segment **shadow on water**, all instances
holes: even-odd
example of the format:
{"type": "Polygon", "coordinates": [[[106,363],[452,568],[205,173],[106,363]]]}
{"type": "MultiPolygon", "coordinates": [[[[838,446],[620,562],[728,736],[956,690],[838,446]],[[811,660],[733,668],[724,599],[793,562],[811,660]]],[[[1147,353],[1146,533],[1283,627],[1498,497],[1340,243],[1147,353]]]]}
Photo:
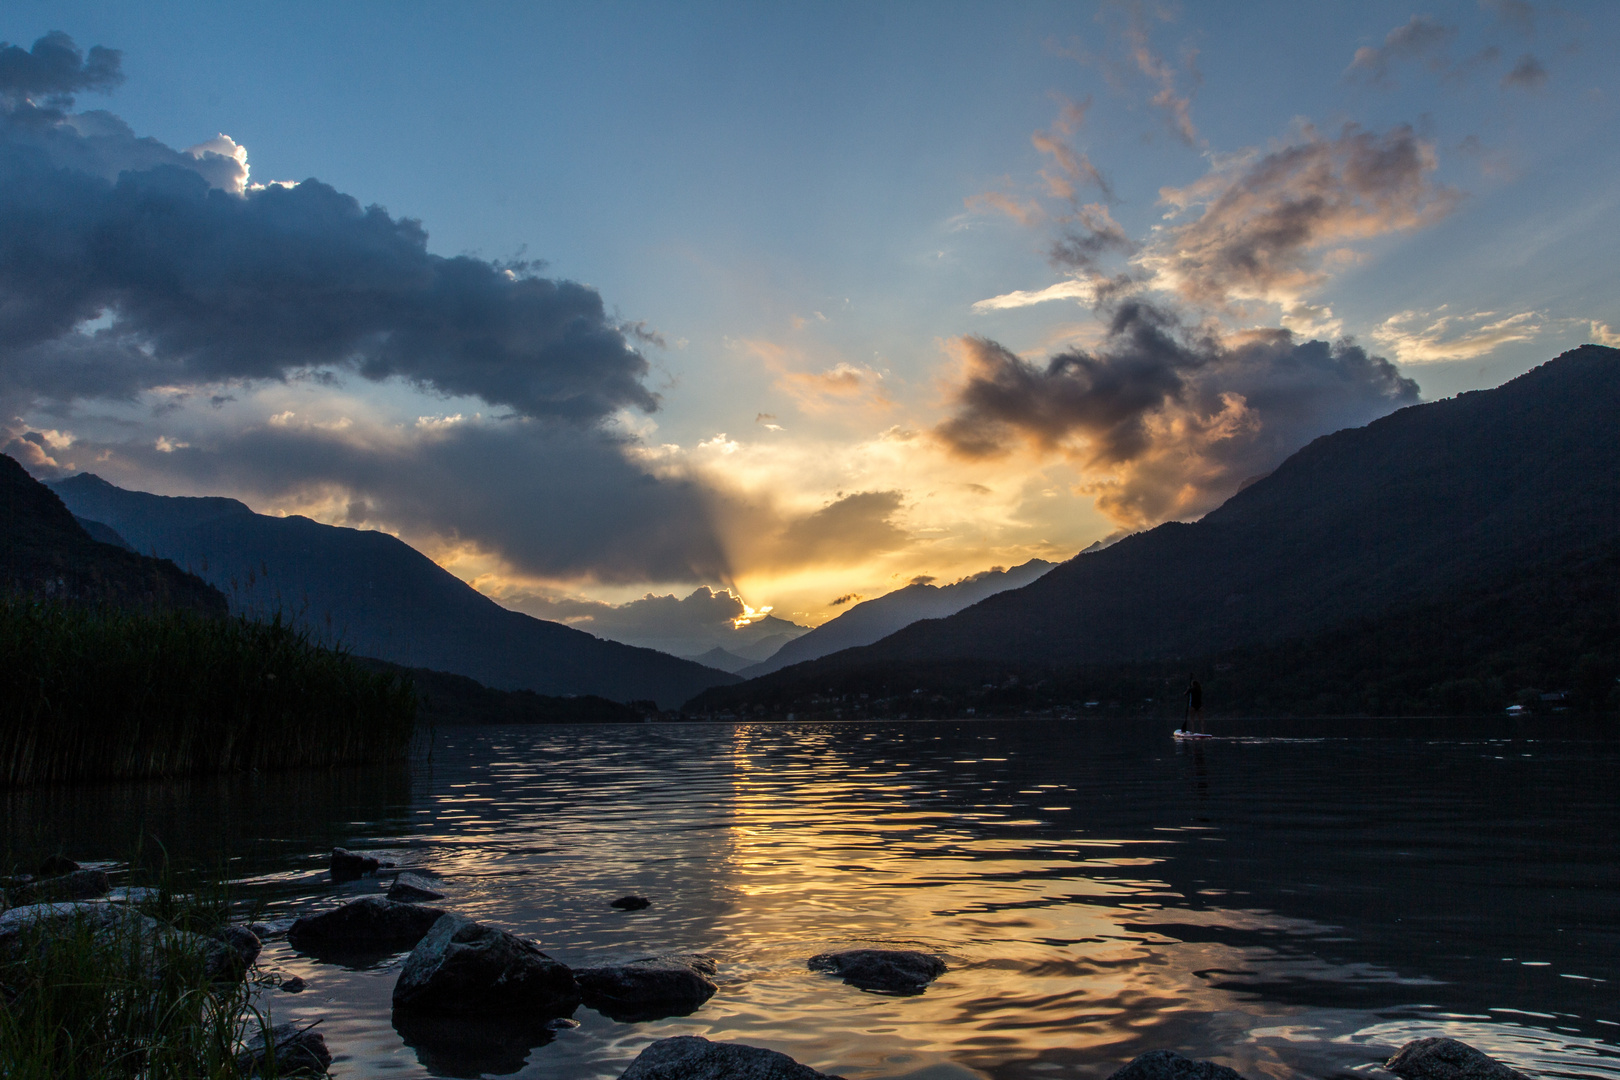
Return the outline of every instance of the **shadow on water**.
{"type": "Polygon", "coordinates": [[[430,766],[407,772],[269,776],[156,788],[105,787],[5,795],[9,843],[94,858],[121,858],[140,829],[195,858],[228,848],[239,887],[285,918],[385,888],[386,876],[333,886],[320,871],[334,843],[435,872],[450,895],[438,904],[538,940],[550,955],[575,966],[684,950],[718,955],[720,991],[691,1016],[629,1023],[582,1009],[579,1028],[558,1032],[506,1019],[434,1021],[390,1016],[390,992],[402,955],[313,959],[272,940],[261,963],[309,979],[312,991],[273,1005],[319,1016],[347,1075],[614,1077],[653,1038],[691,1033],[773,1047],[815,1067],[859,1079],[908,1075],[1035,1080],[1053,1073],[1100,1078],[1137,1053],[1162,1046],[1217,1060],[1254,1077],[1324,1076],[1364,1068],[1416,1034],[1454,1033],[1537,1074],[1619,1077],[1620,873],[1612,852],[1620,821],[1620,745],[1613,727],[1521,722],[1215,721],[1208,742],[1174,743],[1165,725],[1080,720],[809,725],[671,725],[442,731],[430,766]],[[865,945],[938,952],[951,969],[917,998],[872,996],[805,968],[811,954],[865,945]],[[616,912],[608,902],[631,892],[654,900],[646,911],[616,912]]]}
{"type": "Polygon", "coordinates": [[[515,1016],[486,1018],[426,1016],[407,1011],[393,1010],[392,1025],[406,1046],[415,1051],[418,1062],[433,1075],[471,1079],[486,1075],[503,1076],[519,1072],[535,1050],[553,1041],[557,1032],[550,1019],[515,1016]]]}

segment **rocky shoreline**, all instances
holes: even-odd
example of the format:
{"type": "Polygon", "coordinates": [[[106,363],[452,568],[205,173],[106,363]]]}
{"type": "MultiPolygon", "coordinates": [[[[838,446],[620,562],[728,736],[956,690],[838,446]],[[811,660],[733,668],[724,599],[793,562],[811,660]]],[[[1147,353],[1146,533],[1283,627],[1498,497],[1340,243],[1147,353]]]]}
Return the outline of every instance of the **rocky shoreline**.
{"type": "MultiPolygon", "coordinates": [[[[506,1022],[555,1031],[577,1026],[568,1016],[583,1004],[618,1022],[633,1023],[690,1015],[717,993],[718,961],[704,953],[670,953],[574,970],[544,953],[536,943],[429,903],[446,897],[436,881],[419,871],[399,870],[386,896],[366,896],[297,920],[285,928],[288,944],[303,955],[334,958],[410,949],[392,992],[395,1025],[401,1032],[506,1022]]],[[[220,982],[246,979],[260,953],[261,939],[281,931],[264,925],[226,926],[207,936],[170,927],[136,909],[143,889],[115,897],[103,870],[85,870],[59,856],[34,877],[6,882],[7,901],[22,901],[0,914],[0,956],[15,952],[24,934],[87,930],[118,948],[138,947],[145,962],[159,966],[180,953],[201,959],[208,977],[220,982]]],[[[684,1035],[652,1042],[625,1070],[619,1080],[839,1080],[769,1049],[684,1035]]],[[[915,951],[859,949],[807,957],[806,966],[869,993],[913,997],[949,970],[943,958],[915,951]]],[[[1456,1039],[1426,1037],[1406,1044],[1383,1065],[1401,1080],[1530,1080],[1525,1075],[1456,1039]]],[[[261,1029],[247,1038],[236,1057],[241,1075],[323,1075],[334,1058],[315,1025],[282,1024],[261,1029]]],[[[1162,1049],[1141,1054],[1113,1073],[1107,1080],[1248,1080],[1232,1068],[1162,1049]]],[[[390,864],[340,848],[333,850],[330,872],[334,884],[376,874],[390,864]]],[[[303,989],[303,979],[268,976],[257,981],[293,994],[303,989]]],[[[619,910],[639,910],[652,902],[637,896],[612,903],[619,910]]]]}

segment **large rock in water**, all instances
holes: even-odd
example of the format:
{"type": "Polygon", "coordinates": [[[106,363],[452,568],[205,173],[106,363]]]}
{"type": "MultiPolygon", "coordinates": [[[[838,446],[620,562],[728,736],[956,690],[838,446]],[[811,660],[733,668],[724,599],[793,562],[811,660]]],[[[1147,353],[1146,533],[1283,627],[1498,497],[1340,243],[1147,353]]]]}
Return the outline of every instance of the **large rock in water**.
{"type": "Polygon", "coordinates": [[[696,1010],[716,992],[718,986],[709,978],[718,972],[713,958],[700,954],[682,954],[647,958],[624,964],[575,969],[574,976],[581,988],[584,1003],[615,1020],[631,1022],[686,1015],[696,1010]]]}
{"type": "Polygon", "coordinates": [[[288,942],[299,951],[373,950],[388,947],[406,948],[419,943],[444,913],[441,909],[393,901],[377,896],[368,896],[353,901],[333,910],[298,919],[288,930],[288,942]]]}
{"type": "Polygon", "coordinates": [[[256,1033],[237,1057],[238,1070],[247,1075],[268,1075],[277,1076],[325,1074],[333,1059],[321,1034],[308,1028],[300,1029],[297,1024],[287,1023],[256,1033]]]}
{"type": "Polygon", "coordinates": [[[1190,1059],[1174,1051],[1162,1049],[1140,1055],[1112,1074],[1107,1080],[1245,1080],[1242,1076],[1231,1068],[1207,1061],[1190,1059]]]}
{"type": "Polygon", "coordinates": [[[396,876],[387,893],[387,898],[394,901],[412,903],[442,899],[447,895],[434,888],[433,883],[418,875],[402,871],[396,876]]]}
{"type": "Polygon", "coordinates": [[[918,994],[932,981],[947,970],[945,963],[936,956],[913,951],[867,949],[815,955],[808,963],[810,970],[832,972],[842,976],[845,982],[864,990],[901,994],[918,994]]]}
{"type": "Polygon", "coordinates": [[[580,989],[570,969],[542,953],[536,944],[454,914],[443,915],[407,958],[392,993],[395,1008],[443,1013],[474,1014],[517,1011],[564,1016],[578,1006],[581,998],[580,989]]]}
{"type": "Polygon", "coordinates": [[[1529,1080],[1525,1075],[1495,1060],[1472,1046],[1452,1038],[1430,1037],[1408,1042],[1388,1062],[1386,1067],[1404,1080],[1529,1080]]]}
{"type": "Polygon", "coordinates": [[[697,1036],[677,1036],[656,1041],[642,1051],[621,1076],[619,1080],[840,1080],[801,1064],[784,1054],[767,1049],[734,1043],[714,1043],[697,1036]]]}
{"type": "Polygon", "coordinates": [[[331,854],[329,868],[333,883],[341,883],[358,879],[364,875],[374,873],[383,865],[378,859],[339,847],[333,847],[331,854]]]}

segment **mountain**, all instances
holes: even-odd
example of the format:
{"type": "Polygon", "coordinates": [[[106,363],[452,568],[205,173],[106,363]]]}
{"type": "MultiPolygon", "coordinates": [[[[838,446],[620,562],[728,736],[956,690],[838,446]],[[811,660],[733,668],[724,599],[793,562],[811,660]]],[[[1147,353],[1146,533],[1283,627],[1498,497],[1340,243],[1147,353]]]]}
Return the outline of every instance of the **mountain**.
{"type": "Polygon", "coordinates": [[[1070,665],[1206,655],[1235,647],[1281,642],[1409,605],[1439,600],[1470,583],[1555,560],[1620,536],[1620,350],[1590,345],[1570,351],[1499,387],[1403,409],[1370,424],[1319,438],[1196,523],[1170,523],[1068,561],[1028,586],[991,597],[948,618],[915,623],[868,647],[843,652],[765,677],[756,693],[766,693],[770,680],[818,680],[852,668],[967,660],[1070,665]]]}
{"type": "Polygon", "coordinates": [[[704,653],[686,658],[696,663],[727,672],[736,673],[751,666],[755,661],[734,654],[717,646],[704,653]]]}
{"type": "Polygon", "coordinates": [[[55,493],[29,475],[17,461],[0,453],[0,588],[32,595],[124,606],[185,608],[221,618],[228,612],[225,597],[205,582],[168,561],[139,555],[121,546],[101,542],[77,520],[55,493]]]}
{"type": "Polygon", "coordinates": [[[737,686],[710,689],[685,707],[689,715],[725,719],[745,710],[749,718],[814,720],[1028,716],[1125,716],[1183,720],[1189,671],[1202,681],[1207,714],[1213,718],[1271,716],[1500,716],[1508,705],[1532,712],[1606,714],[1620,712],[1620,536],[1594,546],[1485,578],[1436,598],[1398,606],[1377,616],[1354,618],[1318,634],[1238,647],[1200,656],[1070,664],[979,659],[852,663],[821,671],[813,663],[737,686]]]}
{"type": "Polygon", "coordinates": [[[764,662],[739,670],[742,677],[752,678],[849,648],[871,644],[918,620],[943,618],[964,609],[996,593],[1024,586],[1042,576],[1056,564],[1037,558],[1009,569],[993,568],[944,587],[920,582],[855,605],[838,617],[783,645],[764,662]]]}
{"type": "Polygon", "coordinates": [[[50,485],[72,512],[110,527],[139,551],[152,551],[191,569],[226,592],[234,611],[263,615],[280,608],[356,653],[407,666],[464,675],[500,690],[528,689],[546,695],[593,694],[620,701],[651,700],[670,708],[707,687],[735,681],[734,676],[648,649],[631,647],[503,608],[389,534],[325,525],[300,516],[281,518],[257,514],[235,499],[170,497],[123,490],[89,473],[50,485]]]}

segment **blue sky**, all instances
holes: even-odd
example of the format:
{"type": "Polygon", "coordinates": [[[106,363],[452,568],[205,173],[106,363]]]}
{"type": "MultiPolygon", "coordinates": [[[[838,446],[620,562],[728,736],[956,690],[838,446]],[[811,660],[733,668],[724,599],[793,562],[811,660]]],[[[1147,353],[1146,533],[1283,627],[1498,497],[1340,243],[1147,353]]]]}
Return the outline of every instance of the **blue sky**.
{"type": "MultiPolygon", "coordinates": [[[[1432,398],[1498,383],[1563,350],[1620,328],[1611,255],[1620,239],[1620,84],[1607,45],[1620,40],[1620,6],[1605,3],[670,5],[106,5],[12,4],[0,37],[25,48],[48,30],[122,51],[123,83],[111,94],[80,92],[75,110],[109,109],[139,134],[183,150],[223,133],[245,148],[253,182],[310,178],[423,225],[434,255],[545,261],[531,273],[588,284],[630,336],[660,407],[598,416],[626,462],[673,493],[706,555],[549,560],[525,548],[529,518],[501,519],[508,502],[544,498],[562,516],[601,518],[600,503],[523,486],[550,451],[502,454],[436,467],[409,496],[381,490],[366,467],[247,468],[234,435],[273,424],[350,452],[392,423],[491,424],[492,399],[429,384],[359,378],[336,363],[318,379],[242,375],[130,393],[8,399],[10,435],[46,432],[36,472],[78,466],[148,490],[237,494],[259,509],[395,531],[503,601],[547,616],[589,620],[593,604],[710,584],[809,624],[834,614],[829,598],[1073,551],[1167,517],[1195,517],[1304,440],[1417,399],[1393,374],[1352,355],[1297,357],[1242,335],[1291,326],[1299,343],[1350,337],[1432,398]],[[1126,415],[1097,400],[1098,373],[1046,365],[1066,348],[1102,358],[1109,372],[1139,369],[1130,342],[1103,332],[1125,296],[1082,304],[1097,279],[1117,274],[1180,329],[1188,353],[1168,365],[1175,392],[1126,415]],[[1327,200],[1299,245],[1267,248],[1264,274],[1230,269],[1258,201],[1327,200]],[[1053,261],[1053,240],[1096,218],[1100,206],[1120,239],[1098,267],[1053,261]],[[1261,407],[1287,364],[1317,363],[1325,383],[1261,407]],[[424,511],[437,482],[455,487],[464,517],[424,511]],[[1352,178],[1378,155],[1407,161],[1405,178],[1352,178]],[[1068,171],[1053,146],[1093,167],[1106,189],[1068,171]],[[985,304],[1058,286],[1070,299],[985,304]],[[1289,152],[1316,155],[1302,171],[1274,178],[1289,152]]],[[[396,439],[389,452],[402,470],[416,460],[396,439]]],[[[601,547],[585,535],[546,542],[601,547]]]]}

